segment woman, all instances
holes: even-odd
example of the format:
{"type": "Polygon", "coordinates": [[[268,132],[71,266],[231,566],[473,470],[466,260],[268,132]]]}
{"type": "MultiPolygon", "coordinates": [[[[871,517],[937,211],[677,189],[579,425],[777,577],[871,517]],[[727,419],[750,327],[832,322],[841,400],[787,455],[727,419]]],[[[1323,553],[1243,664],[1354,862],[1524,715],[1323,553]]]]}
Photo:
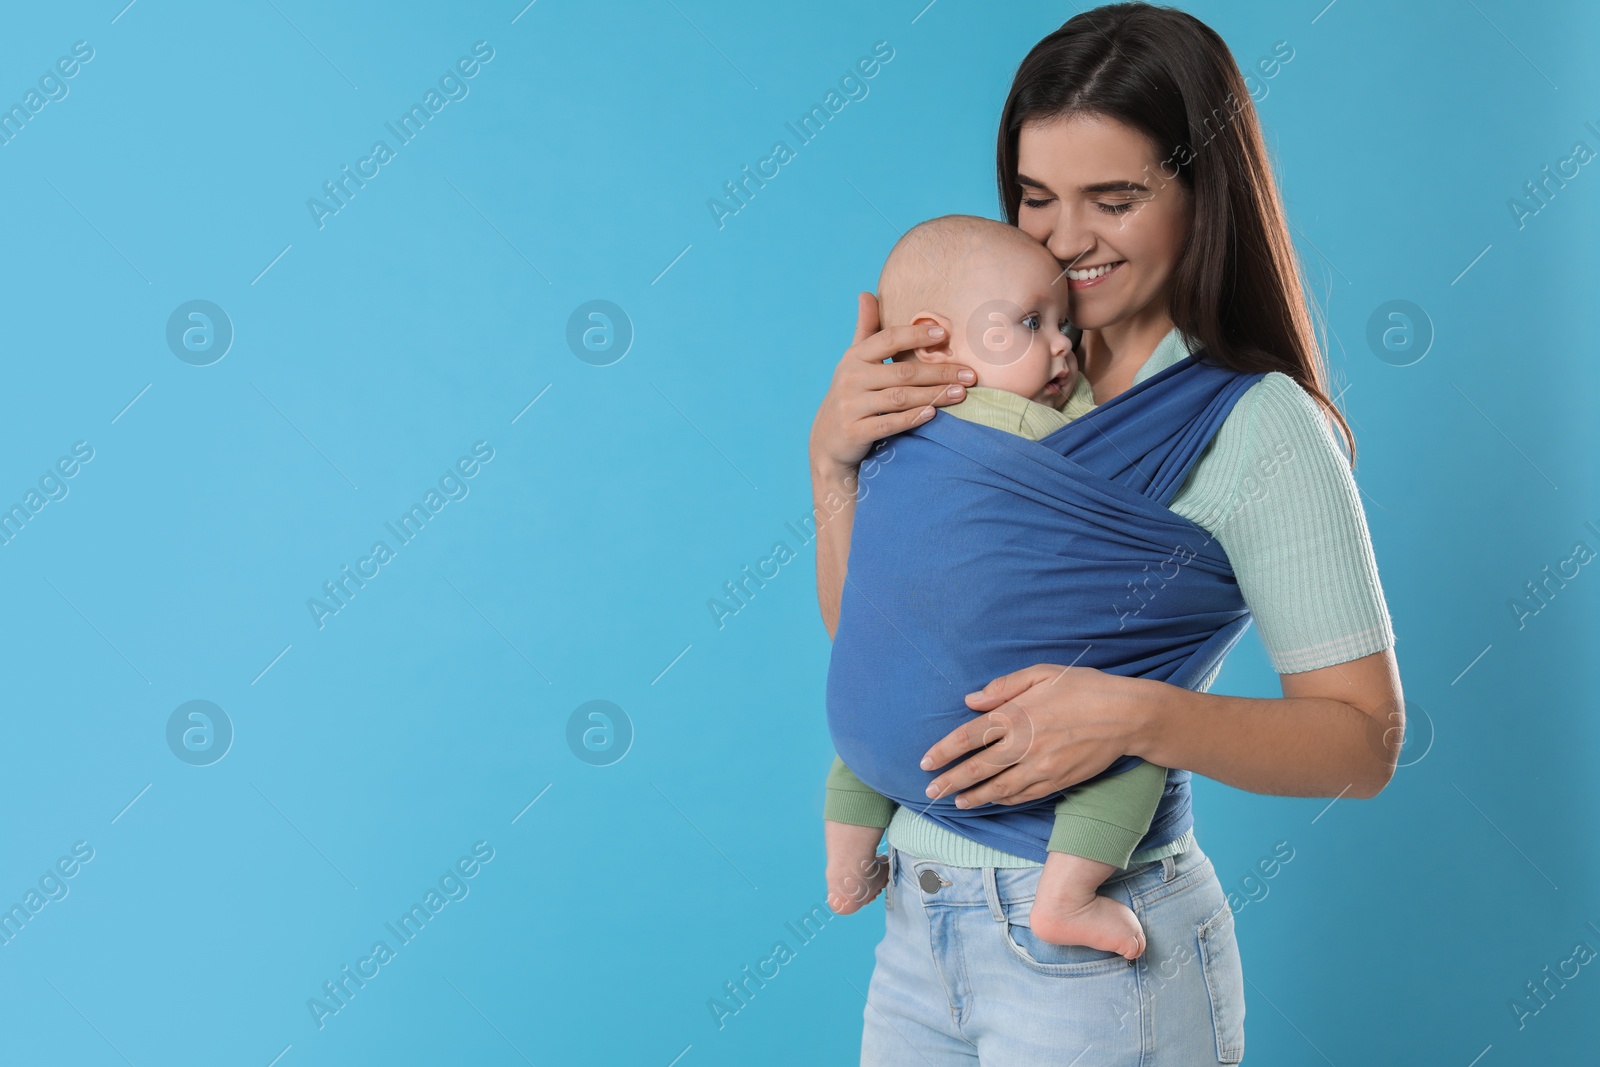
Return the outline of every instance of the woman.
{"type": "MultiPolygon", "coordinates": [[[[1137,913],[1149,945],[1133,966],[1114,954],[1042,941],[1027,926],[1039,865],[974,843],[901,806],[890,811],[837,760],[829,781],[828,834],[878,834],[888,821],[888,860],[857,876],[858,892],[832,901],[837,912],[855,911],[888,884],[885,933],[867,1000],[862,1063],[957,1064],[1182,1064],[1239,1062],[1243,1052],[1244,985],[1230,909],[1211,864],[1195,840],[1188,796],[1191,770],[1253,793],[1372,798],[1390,781],[1403,735],[1403,704],[1390,624],[1351,467],[1355,443],[1331,400],[1259,124],[1239,70],[1219,36],[1188,14],[1141,4],[1120,4],[1082,13],[1036,45],[1020,66],[999,124],[998,179],[1007,219],[1047,247],[1070,274],[1073,322],[1084,329],[1079,362],[1100,405],[1201,347],[1226,368],[1267,374],[1236,403],[1169,506],[1218,538],[1280,676],[1283,698],[1237,698],[1198,691],[1061,664],[1034,664],[999,678],[967,700],[975,717],[929,750],[924,769],[946,768],[928,790],[964,806],[1035,801],[1093,777],[1126,752],[1171,769],[1162,803],[1130,865],[1101,887],[1137,913]],[[1340,454],[1329,421],[1350,441],[1351,462],[1340,454]]],[[[859,466],[874,442],[932,418],[935,406],[958,402],[975,378],[965,367],[884,360],[938,338],[924,325],[877,330],[876,301],[862,293],[855,342],[842,358],[813,426],[810,449],[816,506],[836,517],[818,529],[818,598],[831,635],[837,622],[859,466]]]]}

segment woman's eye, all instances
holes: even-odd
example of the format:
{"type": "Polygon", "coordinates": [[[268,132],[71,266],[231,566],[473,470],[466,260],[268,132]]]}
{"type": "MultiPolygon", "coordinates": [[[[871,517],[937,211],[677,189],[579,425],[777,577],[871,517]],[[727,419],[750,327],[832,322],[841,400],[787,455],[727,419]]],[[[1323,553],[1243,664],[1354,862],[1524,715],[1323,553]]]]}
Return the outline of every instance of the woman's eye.
{"type": "Polygon", "coordinates": [[[1022,324],[1031,331],[1037,331],[1040,327],[1040,316],[1036,313],[1030,313],[1021,320],[1022,324]]]}
{"type": "Polygon", "coordinates": [[[1045,206],[1050,202],[1050,198],[1043,199],[1023,197],[1021,202],[1025,206],[1032,208],[1039,208],[1045,206]]]}
{"type": "Polygon", "coordinates": [[[1097,206],[1104,212],[1115,215],[1125,213],[1133,207],[1134,203],[1130,201],[1116,204],[1098,203],[1097,206]]]}

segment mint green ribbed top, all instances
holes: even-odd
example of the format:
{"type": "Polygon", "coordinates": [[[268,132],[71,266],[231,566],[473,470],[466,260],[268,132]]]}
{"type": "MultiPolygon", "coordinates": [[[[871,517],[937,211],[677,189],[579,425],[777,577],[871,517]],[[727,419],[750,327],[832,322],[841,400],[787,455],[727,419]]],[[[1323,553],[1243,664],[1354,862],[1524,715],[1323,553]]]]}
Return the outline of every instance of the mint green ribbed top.
{"type": "MultiPolygon", "coordinates": [[[[1327,419],[1318,403],[1288,375],[1272,371],[1244,392],[1199,458],[1169,508],[1212,534],[1227,555],[1274,669],[1281,674],[1299,673],[1363,657],[1393,646],[1395,640],[1357,487],[1327,419]]],[[[888,843],[910,854],[956,866],[1028,867],[1036,862],[979,844],[888,800],[859,781],[836,757],[829,779],[824,817],[833,821],[888,827],[888,843]]],[[[1036,438],[1057,412],[1034,412],[1016,425],[1000,422],[997,412],[1042,407],[1022,396],[995,404],[990,394],[970,412],[957,411],[970,401],[940,409],[1036,438]]],[[[1134,377],[1134,385],[1170,366],[1201,346],[1175,328],[1166,335],[1134,377]]],[[[1183,851],[1193,839],[1192,829],[1171,843],[1133,853],[1130,866],[1183,851]]],[[[1061,415],[1074,417],[1092,406],[1092,393],[1083,377],[1061,415]]],[[[1217,676],[1215,671],[1197,688],[1206,691],[1217,676]]]]}

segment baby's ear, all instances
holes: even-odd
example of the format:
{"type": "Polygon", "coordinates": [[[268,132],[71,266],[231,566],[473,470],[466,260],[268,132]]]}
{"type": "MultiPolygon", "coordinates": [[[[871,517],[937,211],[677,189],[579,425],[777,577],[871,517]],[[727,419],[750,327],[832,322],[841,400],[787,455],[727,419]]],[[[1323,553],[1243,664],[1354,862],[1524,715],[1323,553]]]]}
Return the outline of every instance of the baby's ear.
{"type": "Polygon", "coordinates": [[[941,339],[927,346],[917,348],[914,352],[915,358],[922,362],[935,363],[947,363],[953,360],[951,348],[952,331],[953,327],[951,321],[945,316],[935,311],[922,311],[913,316],[910,325],[936,325],[942,327],[946,333],[941,339]]]}

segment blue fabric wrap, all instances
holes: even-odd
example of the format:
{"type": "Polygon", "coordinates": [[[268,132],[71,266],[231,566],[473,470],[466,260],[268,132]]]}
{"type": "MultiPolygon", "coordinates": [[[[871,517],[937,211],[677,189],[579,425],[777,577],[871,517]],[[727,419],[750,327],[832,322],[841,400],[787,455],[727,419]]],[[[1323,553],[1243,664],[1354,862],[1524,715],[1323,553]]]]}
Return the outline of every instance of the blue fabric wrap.
{"type": "MultiPolygon", "coordinates": [[[[928,748],[975,714],[963,699],[997,677],[1037,663],[1076,665],[1193,688],[1204,682],[1252,621],[1226,555],[1206,530],[1168,508],[1198,458],[1243,392],[1263,376],[1209,364],[1198,351],[1038,441],[938,412],[927,423],[878,442],[870,457],[880,464],[861,484],[827,683],[828,722],[837,753],[861,781],[894,801],[982,844],[1043,863],[1060,792],[1028,803],[958,809],[950,797],[930,802],[924,790],[942,768],[925,772],[917,765],[928,748]]],[[[1167,843],[1193,826],[1188,771],[1173,768],[1141,849],[1167,843]]],[[[1120,773],[1141,761],[1125,754],[1101,774],[1120,773]]],[[[998,773],[999,763],[979,749],[967,759],[987,760],[998,773]]]]}

